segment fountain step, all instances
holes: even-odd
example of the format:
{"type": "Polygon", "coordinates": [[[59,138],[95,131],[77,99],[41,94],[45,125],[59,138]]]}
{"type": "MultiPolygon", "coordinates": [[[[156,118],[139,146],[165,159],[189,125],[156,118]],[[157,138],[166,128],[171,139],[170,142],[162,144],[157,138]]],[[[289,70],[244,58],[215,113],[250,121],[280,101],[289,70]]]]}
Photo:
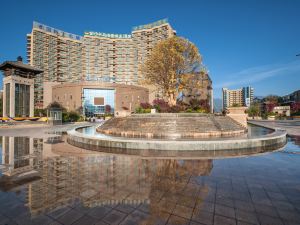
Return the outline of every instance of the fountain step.
{"type": "Polygon", "coordinates": [[[216,116],[209,114],[169,114],[150,114],[136,115],[120,118],[112,118],[101,126],[97,128],[97,132],[114,136],[133,137],[156,138],[206,138],[210,137],[233,136],[241,135],[247,132],[245,128],[228,117],[224,116],[216,116]]]}

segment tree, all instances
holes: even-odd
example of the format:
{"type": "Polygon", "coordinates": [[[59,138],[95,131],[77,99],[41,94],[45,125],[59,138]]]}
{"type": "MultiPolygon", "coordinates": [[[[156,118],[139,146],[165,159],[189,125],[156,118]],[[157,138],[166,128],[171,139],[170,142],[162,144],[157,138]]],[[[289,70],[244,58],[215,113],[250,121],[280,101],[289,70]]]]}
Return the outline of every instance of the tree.
{"type": "Polygon", "coordinates": [[[176,101],[178,96],[181,79],[184,74],[191,73],[195,71],[198,66],[201,62],[201,57],[198,50],[196,46],[187,40],[176,36],[171,38],[164,40],[158,43],[152,50],[151,55],[147,59],[145,63],[142,68],[144,75],[146,84],[154,85],[162,90],[163,94],[167,99],[169,105],[176,105],[176,101]]]}
{"type": "Polygon", "coordinates": [[[300,111],[300,102],[295,102],[291,104],[291,111],[294,113],[296,113],[300,111]]]}
{"type": "Polygon", "coordinates": [[[259,116],[260,112],[259,105],[257,104],[253,104],[255,105],[251,105],[247,111],[249,117],[250,116],[252,117],[259,116]]]}

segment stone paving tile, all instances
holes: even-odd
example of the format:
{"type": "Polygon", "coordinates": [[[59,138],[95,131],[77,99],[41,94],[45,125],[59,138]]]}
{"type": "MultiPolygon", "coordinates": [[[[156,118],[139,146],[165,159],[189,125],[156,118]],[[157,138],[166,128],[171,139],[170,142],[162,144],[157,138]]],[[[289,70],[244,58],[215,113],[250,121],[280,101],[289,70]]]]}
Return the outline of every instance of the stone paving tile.
{"type": "Polygon", "coordinates": [[[73,225],[92,225],[97,223],[99,221],[95,218],[87,215],[85,215],[81,217],[72,224],[73,225]]]}
{"type": "Polygon", "coordinates": [[[234,206],[234,201],[230,198],[222,197],[218,197],[220,198],[216,198],[216,202],[217,204],[226,206],[231,207],[233,208],[234,206]]]}
{"type": "Polygon", "coordinates": [[[287,201],[287,200],[286,196],[282,193],[276,192],[267,192],[267,194],[271,200],[287,201]]]}
{"type": "Polygon", "coordinates": [[[102,221],[98,221],[98,222],[94,224],[96,225],[108,225],[108,224],[102,221]]]}
{"type": "Polygon", "coordinates": [[[237,225],[254,225],[256,224],[252,224],[242,221],[237,221],[237,225]]]}
{"type": "Polygon", "coordinates": [[[214,214],[212,213],[211,213],[204,211],[197,211],[195,210],[192,217],[192,221],[195,221],[202,224],[208,225],[212,225],[213,223],[214,214]]]}
{"type": "Polygon", "coordinates": [[[258,213],[258,218],[261,225],[284,225],[282,220],[279,218],[272,217],[264,215],[259,215],[258,213]]]}
{"type": "Polygon", "coordinates": [[[58,221],[63,224],[68,225],[73,223],[83,216],[84,214],[80,212],[79,212],[76,210],[72,209],[70,210],[61,216],[57,218],[58,221]]]}
{"type": "Polygon", "coordinates": [[[259,225],[259,222],[257,217],[255,213],[253,212],[238,210],[236,210],[236,219],[242,221],[252,224],[259,225]]]}
{"type": "Polygon", "coordinates": [[[255,210],[254,206],[250,200],[250,202],[246,201],[235,200],[235,208],[241,210],[247,211],[254,212],[255,210]]]}
{"type": "Polygon", "coordinates": [[[20,204],[14,204],[7,208],[6,208],[2,211],[4,215],[10,218],[14,218],[25,215],[29,215],[29,212],[27,207],[22,204],[18,203],[20,204]]]}
{"type": "Polygon", "coordinates": [[[0,224],[3,225],[7,225],[5,224],[10,225],[17,225],[17,223],[9,218],[5,216],[0,214],[0,224]]]}
{"type": "Polygon", "coordinates": [[[212,213],[214,212],[215,205],[214,203],[202,201],[203,202],[200,202],[196,205],[195,210],[196,211],[206,211],[212,213]]]}
{"type": "Polygon", "coordinates": [[[262,205],[258,204],[256,204],[254,205],[256,213],[269,216],[274,217],[279,217],[279,216],[275,207],[262,205]]]}
{"type": "Polygon", "coordinates": [[[128,218],[130,218],[134,220],[135,221],[141,221],[147,218],[148,216],[149,218],[149,214],[143,212],[139,210],[135,210],[134,212],[129,215],[128,214],[128,218]]]}
{"type": "Polygon", "coordinates": [[[35,217],[31,217],[30,215],[22,216],[15,218],[14,219],[15,222],[17,222],[17,224],[36,225],[40,225],[41,224],[46,225],[51,224],[56,222],[56,221],[48,216],[42,214],[35,217]]]}
{"type": "Polygon", "coordinates": [[[167,223],[167,225],[189,225],[189,220],[188,220],[184,218],[173,215],[171,215],[167,223]]]}
{"type": "Polygon", "coordinates": [[[135,210],[135,208],[128,205],[123,204],[119,204],[115,207],[113,208],[124,213],[129,214],[135,210]]]}
{"type": "Polygon", "coordinates": [[[214,218],[214,225],[236,225],[236,220],[231,218],[226,217],[218,215],[215,215],[214,218]]]}
{"type": "Polygon", "coordinates": [[[177,204],[173,212],[174,215],[182,217],[189,220],[190,219],[191,219],[193,212],[193,208],[191,208],[183,206],[177,204]]]}
{"type": "Polygon", "coordinates": [[[280,210],[282,209],[278,210],[277,211],[281,219],[282,218],[284,220],[288,221],[292,221],[300,223],[300,212],[299,212],[295,210],[280,210]]]}
{"type": "Polygon", "coordinates": [[[215,207],[215,214],[221,215],[227,217],[231,217],[229,218],[235,219],[235,212],[234,208],[229,207],[221,205],[216,204],[215,207]]]}
{"type": "Polygon", "coordinates": [[[150,204],[145,204],[147,203],[143,204],[140,204],[138,208],[139,210],[145,213],[149,213],[150,210],[149,205],[150,204]]]}
{"type": "Polygon", "coordinates": [[[128,215],[124,213],[113,209],[113,210],[110,211],[102,220],[102,221],[107,223],[111,225],[115,225],[120,223],[120,222],[128,215]]]}
{"type": "Polygon", "coordinates": [[[198,199],[194,197],[186,196],[180,196],[177,203],[183,206],[190,207],[190,208],[194,208],[198,201],[197,201],[198,199]]]}
{"type": "Polygon", "coordinates": [[[272,202],[273,206],[277,208],[279,210],[293,210],[295,209],[293,205],[289,202],[285,201],[281,201],[275,200],[273,201],[272,202]]]}
{"type": "Polygon", "coordinates": [[[98,206],[98,207],[93,208],[89,211],[88,215],[94,217],[98,219],[101,219],[111,211],[113,209],[106,207],[102,206],[98,206]]]}
{"type": "Polygon", "coordinates": [[[72,209],[69,207],[61,207],[63,208],[59,208],[52,211],[48,213],[49,216],[55,219],[56,219],[66,213],[72,209]]]}

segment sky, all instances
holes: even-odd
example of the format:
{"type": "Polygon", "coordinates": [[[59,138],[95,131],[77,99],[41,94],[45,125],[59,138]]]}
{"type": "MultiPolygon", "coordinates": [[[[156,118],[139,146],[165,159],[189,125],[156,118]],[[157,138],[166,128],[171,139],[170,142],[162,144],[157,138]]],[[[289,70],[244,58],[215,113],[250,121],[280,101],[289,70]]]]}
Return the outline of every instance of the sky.
{"type": "Polygon", "coordinates": [[[51,0],[45,1],[29,0],[1,1],[0,25],[1,29],[0,54],[0,62],[7,60],[15,60],[20,54],[26,60],[26,34],[31,32],[33,20],[70,33],[82,35],[84,31],[94,31],[110,33],[130,33],[133,26],[147,24],[167,17],[172,27],[177,31],[177,35],[187,38],[197,46],[203,58],[203,62],[208,69],[213,82],[214,96],[221,99],[221,90],[223,86],[232,89],[250,85],[254,87],[254,96],[265,96],[271,94],[284,95],[300,89],[300,57],[295,56],[300,53],[300,0],[294,0],[225,0],[211,0],[207,1],[197,0],[164,0],[133,1],[128,0],[100,1],[93,0],[77,1],[51,0]]]}

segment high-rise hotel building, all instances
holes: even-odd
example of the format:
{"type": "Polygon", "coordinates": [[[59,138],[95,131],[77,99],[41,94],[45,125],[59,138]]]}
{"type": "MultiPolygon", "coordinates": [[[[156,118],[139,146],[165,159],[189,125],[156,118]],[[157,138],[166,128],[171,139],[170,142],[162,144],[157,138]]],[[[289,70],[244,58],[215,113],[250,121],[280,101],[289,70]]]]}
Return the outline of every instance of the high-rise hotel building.
{"type": "Polygon", "coordinates": [[[244,106],[249,107],[253,102],[254,94],[254,90],[251,86],[247,86],[239,89],[233,90],[229,90],[228,88],[224,88],[222,89],[222,93],[223,109],[234,106],[244,106]]]}
{"type": "Polygon", "coordinates": [[[99,32],[85,32],[83,36],[71,34],[36,22],[33,23],[33,28],[31,33],[27,35],[27,59],[29,64],[44,71],[36,77],[35,84],[35,108],[44,108],[44,98],[47,94],[44,89],[45,82],[50,83],[89,81],[107,82],[138,85],[143,76],[141,70],[141,66],[145,61],[155,44],[160,41],[176,35],[176,31],[172,28],[166,19],[164,19],[150,24],[133,27],[131,34],[111,34],[99,32]]]}

